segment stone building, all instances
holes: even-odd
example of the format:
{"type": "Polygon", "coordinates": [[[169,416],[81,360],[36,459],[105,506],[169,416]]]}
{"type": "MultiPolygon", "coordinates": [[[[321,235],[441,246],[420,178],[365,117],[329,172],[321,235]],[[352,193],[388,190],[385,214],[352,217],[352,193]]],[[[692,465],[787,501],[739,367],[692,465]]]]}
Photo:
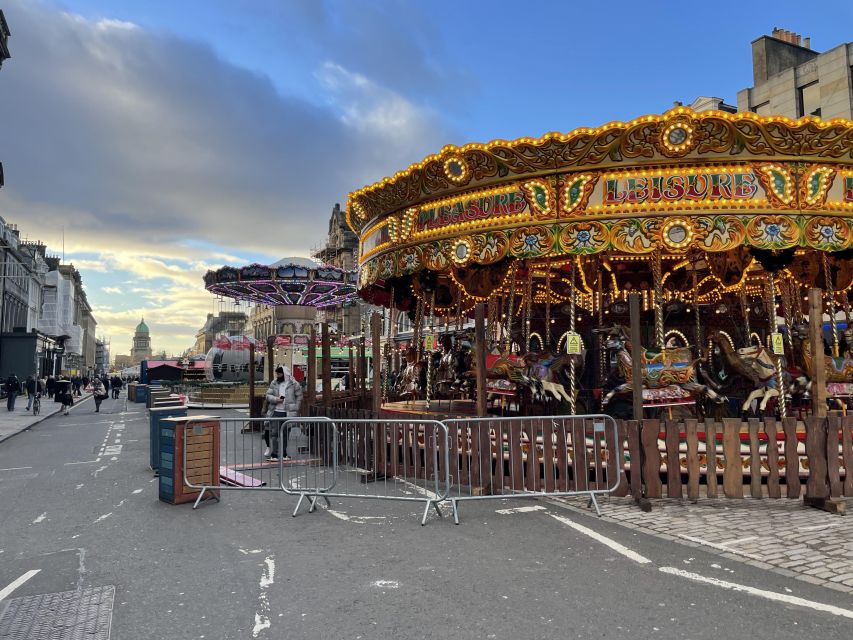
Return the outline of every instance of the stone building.
{"type": "MultiPolygon", "coordinates": [[[[336,203],[332,211],[329,222],[328,234],[324,245],[313,252],[313,257],[322,263],[334,266],[344,270],[351,270],[357,267],[358,238],[347,225],[345,211],[336,203]]],[[[319,311],[318,320],[327,322],[343,336],[350,336],[360,333],[362,308],[368,307],[358,299],[340,306],[330,307],[319,311]]]]}
{"type": "Polygon", "coordinates": [[[142,318],[136,328],[132,343],[131,351],[130,355],[133,365],[139,364],[141,361],[151,359],[152,357],[151,339],[149,329],[142,318]]]}
{"type": "Polygon", "coordinates": [[[737,97],[738,111],[752,111],[762,115],[780,115],[793,118],[811,115],[827,120],[835,118],[853,119],[853,43],[841,44],[823,53],[811,49],[811,40],[786,30],[775,28],[770,36],[763,36],[752,42],[752,61],[754,86],[739,91],[737,97]]]}
{"type": "Polygon", "coordinates": [[[222,311],[216,316],[209,312],[204,325],[196,335],[196,341],[192,350],[192,355],[205,355],[213,346],[213,342],[216,337],[223,334],[229,336],[243,335],[249,317],[243,312],[234,312],[222,311]]]}

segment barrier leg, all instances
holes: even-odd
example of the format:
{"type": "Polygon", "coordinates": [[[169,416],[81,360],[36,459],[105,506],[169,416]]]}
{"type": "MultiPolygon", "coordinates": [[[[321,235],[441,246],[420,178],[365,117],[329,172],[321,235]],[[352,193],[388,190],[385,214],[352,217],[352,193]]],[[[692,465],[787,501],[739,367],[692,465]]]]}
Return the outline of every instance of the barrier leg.
{"type": "Polygon", "coordinates": [[[459,523],[458,507],[457,500],[453,499],[451,499],[453,518],[454,518],[454,522],[457,526],[459,523]]]}
{"type": "Polygon", "coordinates": [[[597,514],[601,518],[602,514],[600,510],[598,502],[594,494],[591,493],[588,507],[590,505],[594,506],[597,514]]]}
{"type": "Polygon", "coordinates": [[[298,501],[292,515],[294,518],[298,513],[299,509],[305,496],[305,494],[304,493],[300,493],[298,501]]]}
{"type": "Polygon", "coordinates": [[[421,522],[421,524],[423,527],[426,523],[426,521],[430,506],[433,502],[428,500],[426,503],[423,515],[421,522]]]}
{"type": "Polygon", "coordinates": [[[200,493],[195,502],[192,508],[196,510],[203,497],[206,491],[206,488],[203,488],[200,493]]]}

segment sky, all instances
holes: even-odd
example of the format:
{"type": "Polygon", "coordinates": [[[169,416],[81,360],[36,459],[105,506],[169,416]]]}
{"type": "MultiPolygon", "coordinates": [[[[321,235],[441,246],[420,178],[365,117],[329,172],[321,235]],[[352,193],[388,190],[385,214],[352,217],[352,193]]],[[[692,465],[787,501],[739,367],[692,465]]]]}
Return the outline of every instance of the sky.
{"type": "Polygon", "coordinates": [[[286,256],[305,256],[323,243],[334,203],[345,204],[347,193],[400,170],[449,144],[533,136],[660,112],[701,95],[717,96],[734,105],[737,91],[752,84],[750,42],[778,26],[812,37],[812,49],[823,51],[853,40],[853,2],[842,0],[811,5],[800,1],[704,2],[614,0],[607,2],[471,0],[0,0],[12,33],[9,44],[13,57],[0,68],[0,153],[6,184],[0,191],[0,215],[26,238],[45,242],[54,254],[64,254],[80,271],[101,335],[111,340],[112,353],[129,353],[132,331],[143,315],[150,328],[154,349],[177,354],[190,347],[207,314],[228,309],[203,289],[202,274],[225,264],[268,263],[286,256]]]}

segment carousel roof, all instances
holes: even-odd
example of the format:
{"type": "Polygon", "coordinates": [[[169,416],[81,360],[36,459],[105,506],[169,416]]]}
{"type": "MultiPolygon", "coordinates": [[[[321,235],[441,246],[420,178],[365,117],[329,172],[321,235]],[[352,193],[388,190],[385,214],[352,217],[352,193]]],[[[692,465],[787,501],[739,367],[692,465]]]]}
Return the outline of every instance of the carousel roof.
{"type": "Polygon", "coordinates": [[[347,271],[328,265],[322,265],[305,258],[285,258],[271,265],[253,264],[241,267],[226,266],[214,271],[209,271],[204,275],[205,288],[212,293],[241,301],[248,301],[271,306],[287,305],[310,306],[320,308],[340,305],[355,299],[357,295],[356,289],[357,275],[355,271],[347,271]]]}
{"type": "Polygon", "coordinates": [[[682,106],[662,114],[532,138],[448,147],[395,175],[349,194],[348,223],[360,237],[359,284],[363,290],[433,273],[470,293],[474,284],[481,300],[504,283],[514,261],[534,270],[570,262],[602,272],[616,294],[626,285],[644,287],[649,268],[631,262],[648,263],[651,256],[660,253],[670,286],[684,289],[684,278],[675,273],[701,269],[702,292],[730,290],[746,283],[744,274],[767,262],[767,254],[788,253],[787,265],[802,284],[821,281],[821,253],[846,262],[843,252],[853,247],[853,121],[837,119],[766,117],[752,113],[696,112],[682,106]]]}

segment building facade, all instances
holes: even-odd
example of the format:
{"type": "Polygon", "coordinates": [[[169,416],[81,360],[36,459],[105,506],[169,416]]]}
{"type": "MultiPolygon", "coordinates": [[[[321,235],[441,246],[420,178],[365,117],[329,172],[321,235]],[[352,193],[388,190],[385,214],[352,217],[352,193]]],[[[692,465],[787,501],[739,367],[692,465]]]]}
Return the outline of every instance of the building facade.
{"type": "Polygon", "coordinates": [[[147,360],[152,358],[151,338],[149,329],[142,318],[140,322],[135,329],[135,333],[133,338],[130,357],[134,366],[143,360],[147,360]]]}
{"type": "MultiPolygon", "coordinates": [[[[329,221],[328,234],[324,245],[313,252],[313,257],[322,263],[334,266],[344,270],[351,270],[357,268],[358,237],[351,230],[346,222],[345,211],[336,203],[333,208],[329,221]]],[[[321,309],[318,313],[318,320],[328,322],[331,327],[342,336],[351,336],[361,332],[361,317],[365,309],[369,306],[358,300],[354,300],[343,305],[321,309]]]]}
{"type": "Polygon", "coordinates": [[[196,335],[196,340],[191,355],[205,355],[213,346],[214,339],[219,335],[235,336],[244,334],[247,329],[248,316],[243,312],[235,312],[221,311],[218,315],[208,314],[204,325],[196,335]]]}
{"type": "Polygon", "coordinates": [[[772,36],[763,36],[752,42],[753,85],[738,92],[737,99],[738,111],[752,111],[762,115],[780,115],[792,118],[813,115],[825,120],[836,118],[853,119],[853,43],[841,44],[823,53],[812,50],[810,39],[779,28],[773,30],[772,36]]]}
{"type": "Polygon", "coordinates": [[[110,345],[109,341],[103,338],[100,338],[95,340],[95,361],[94,370],[96,374],[101,375],[110,372],[110,345]]]}

